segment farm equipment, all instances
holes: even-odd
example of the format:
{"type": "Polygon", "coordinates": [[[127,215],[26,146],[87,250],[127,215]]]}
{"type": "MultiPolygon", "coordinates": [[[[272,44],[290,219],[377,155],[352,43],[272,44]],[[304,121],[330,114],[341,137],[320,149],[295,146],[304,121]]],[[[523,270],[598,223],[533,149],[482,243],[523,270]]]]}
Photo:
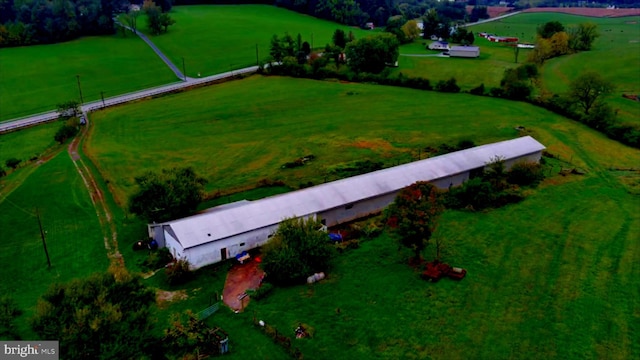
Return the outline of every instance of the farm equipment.
{"type": "Polygon", "coordinates": [[[444,276],[448,277],[454,280],[460,280],[466,276],[466,270],[458,267],[452,267],[448,264],[442,263],[437,260],[426,264],[425,269],[421,275],[423,279],[435,282],[439,281],[444,276]]]}

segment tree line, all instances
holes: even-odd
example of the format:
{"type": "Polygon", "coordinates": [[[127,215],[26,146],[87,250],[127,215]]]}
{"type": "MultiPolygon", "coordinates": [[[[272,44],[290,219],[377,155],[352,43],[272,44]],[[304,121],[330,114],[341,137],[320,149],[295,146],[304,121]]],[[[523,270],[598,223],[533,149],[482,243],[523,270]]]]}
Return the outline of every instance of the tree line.
{"type": "Polygon", "coordinates": [[[114,12],[120,8],[120,1],[116,0],[57,0],[53,1],[41,0],[0,0],[0,47],[18,46],[53,43],[67,41],[82,36],[111,34],[115,32],[113,17],[114,12]]]}
{"type": "MultiPolygon", "coordinates": [[[[129,3],[117,0],[0,0],[0,47],[7,47],[54,43],[68,41],[82,36],[105,35],[114,34],[116,30],[114,18],[118,13],[125,13],[122,20],[135,31],[139,12],[130,10],[129,3]]],[[[169,26],[176,22],[168,14],[172,6],[171,0],[146,0],[142,6],[142,11],[148,18],[149,28],[154,35],[166,32],[169,26]]]]}

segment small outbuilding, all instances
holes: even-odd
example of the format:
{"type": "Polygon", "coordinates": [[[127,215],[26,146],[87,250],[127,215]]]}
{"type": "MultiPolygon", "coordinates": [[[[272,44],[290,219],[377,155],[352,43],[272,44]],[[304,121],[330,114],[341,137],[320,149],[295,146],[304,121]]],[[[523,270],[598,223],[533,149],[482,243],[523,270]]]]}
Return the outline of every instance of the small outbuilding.
{"type": "Polygon", "coordinates": [[[450,49],[449,44],[448,42],[440,41],[435,41],[428,45],[428,48],[431,50],[448,50],[450,49]]]}
{"type": "Polygon", "coordinates": [[[482,173],[487,164],[497,157],[504,159],[507,170],[518,161],[539,161],[545,147],[530,136],[509,140],[480,146],[372,172],[254,201],[244,201],[217,207],[200,214],[163,223],[148,225],[149,236],[156,240],[160,246],[168,248],[174,257],[187,259],[193,267],[197,268],[222,261],[264,244],[272,237],[283,219],[292,217],[305,218],[315,217],[328,227],[379,213],[393,201],[400,190],[418,181],[428,181],[441,188],[460,185],[467,180],[482,173]]]}
{"type": "Polygon", "coordinates": [[[475,46],[452,46],[449,51],[450,56],[453,57],[458,57],[475,58],[479,57],[480,53],[480,51],[479,47],[475,46]]]}

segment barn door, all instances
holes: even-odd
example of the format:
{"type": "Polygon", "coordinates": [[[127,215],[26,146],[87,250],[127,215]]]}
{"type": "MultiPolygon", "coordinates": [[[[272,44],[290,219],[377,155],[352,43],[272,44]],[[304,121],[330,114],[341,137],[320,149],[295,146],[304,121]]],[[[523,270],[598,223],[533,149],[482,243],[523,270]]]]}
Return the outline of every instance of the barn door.
{"type": "Polygon", "coordinates": [[[222,248],[221,250],[220,248],[221,256],[221,260],[223,261],[227,259],[227,250],[226,248],[222,248]]]}

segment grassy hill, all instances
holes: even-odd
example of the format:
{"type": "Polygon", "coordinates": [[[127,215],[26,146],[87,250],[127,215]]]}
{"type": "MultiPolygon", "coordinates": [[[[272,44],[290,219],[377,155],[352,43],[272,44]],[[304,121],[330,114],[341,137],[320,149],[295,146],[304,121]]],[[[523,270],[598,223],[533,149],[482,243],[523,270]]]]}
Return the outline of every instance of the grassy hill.
{"type": "Polygon", "coordinates": [[[84,101],[92,101],[111,96],[177,81],[176,77],[143,41],[130,35],[125,38],[118,34],[112,36],[88,37],[57,44],[0,49],[0,121],[56,109],[57,104],[71,100],[80,100],[78,81],[78,74],[84,101]]]}
{"type": "MultiPolygon", "coordinates": [[[[367,31],[319,19],[284,9],[266,5],[204,5],[200,6],[174,6],[171,15],[176,21],[167,34],[151,37],[152,41],[176,64],[181,65],[184,58],[187,75],[194,77],[210,75],[229,71],[235,69],[256,65],[257,59],[263,61],[269,58],[270,41],[273,35],[283,36],[286,31],[296,39],[298,32],[302,37],[302,42],[307,41],[314,48],[322,48],[329,43],[335,30],[339,28],[348,33],[352,31],[357,38],[369,35],[367,31]]],[[[140,30],[147,31],[143,26],[140,30]]]]}

